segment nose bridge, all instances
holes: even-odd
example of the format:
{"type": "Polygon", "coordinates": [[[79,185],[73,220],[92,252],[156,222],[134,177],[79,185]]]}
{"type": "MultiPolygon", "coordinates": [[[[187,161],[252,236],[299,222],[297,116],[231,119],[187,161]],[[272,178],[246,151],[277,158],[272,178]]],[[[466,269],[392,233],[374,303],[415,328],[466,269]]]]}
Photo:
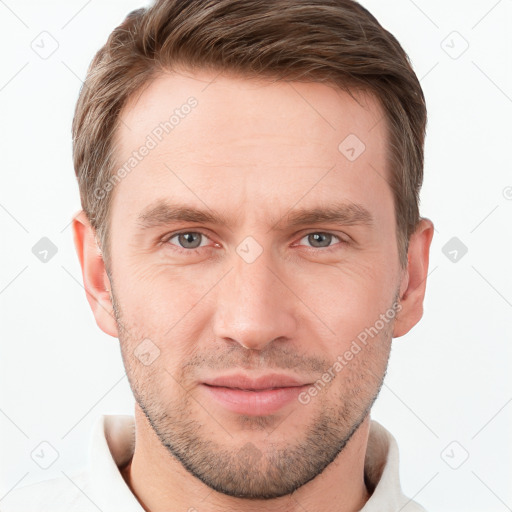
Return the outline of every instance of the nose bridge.
{"type": "Polygon", "coordinates": [[[291,338],[296,327],[295,308],[293,295],[281,281],[285,277],[281,275],[279,262],[275,262],[270,249],[264,250],[253,260],[254,251],[251,258],[246,255],[256,248],[241,243],[233,257],[233,268],[219,286],[215,326],[215,334],[218,339],[230,339],[235,341],[246,348],[261,350],[269,343],[276,338],[291,338]]]}

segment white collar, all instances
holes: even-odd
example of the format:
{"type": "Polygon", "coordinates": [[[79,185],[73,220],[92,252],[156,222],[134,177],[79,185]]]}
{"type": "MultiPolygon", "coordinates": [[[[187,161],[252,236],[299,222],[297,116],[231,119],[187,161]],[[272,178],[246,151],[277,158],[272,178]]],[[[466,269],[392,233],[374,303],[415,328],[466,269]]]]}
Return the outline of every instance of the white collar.
{"type": "Polygon", "coordinates": [[[133,454],[135,445],[135,426],[134,417],[129,415],[102,415],[97,420],[94,426],[89,445],[89,473],[91,480],[93,498],[95,502],[103,512],[117,511],[130,512],[144,512],[143,508],[125,481],[119,469],[130,460],[133,454]]]}

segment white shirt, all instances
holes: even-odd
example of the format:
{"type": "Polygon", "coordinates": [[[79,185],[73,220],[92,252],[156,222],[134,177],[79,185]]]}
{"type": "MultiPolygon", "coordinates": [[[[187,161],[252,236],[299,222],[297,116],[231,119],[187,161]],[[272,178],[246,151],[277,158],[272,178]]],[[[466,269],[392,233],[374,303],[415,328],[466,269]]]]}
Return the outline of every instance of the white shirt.
{"type": "MultiPolygon", "coordinates": [[[[144,512],[144,510],[126,483],[119,469],[131,459],[134,450],[135,436],[134,417],[127,415],[101,415],[94,426],[89,446],[89,464],[87,468],[52,479],[13,489],[0,502],[0,512],[99,512],[144,512]]],[[[372,495],[360,512],[427,512],[420,505],[404,496],[400,488],[398,469],[398,448],[394,437],[381,425],[372,419],[366,455],[365,472],[370,483],[374,489],[372,495]]]]}

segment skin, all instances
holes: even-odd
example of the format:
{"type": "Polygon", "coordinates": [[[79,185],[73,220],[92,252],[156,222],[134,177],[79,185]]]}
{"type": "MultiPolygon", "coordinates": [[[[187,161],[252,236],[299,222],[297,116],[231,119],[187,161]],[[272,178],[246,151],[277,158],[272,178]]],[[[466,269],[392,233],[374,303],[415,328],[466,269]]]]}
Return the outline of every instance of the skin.
{"type": "Polygon", "coordinates": [[[345,512],[360,510],[371,494],[364,481],[364,461],[370,425],[369,411],[385,376],[392,338],[405,334],[421,319],[433,223],[423,217],[410,239],[407,270],[399,265],[393,198],[385,162],[387,135],[382,109],[371,95],[358,94],[359,103],[337,88],[318,83],[276,83],[198,71],[160,75],[126,104],[118,134],[117,158],[121,166],[154,128],[193,95],[199,103],[114,189],[111,219],[111,268],[106,269],[93,231],[83,211],[73,221],[75,242],[90,305],[101,330],[119,339],[125,367],[135,398],[136,444],[133,459],[121,472],[146,511],[183,510],[291,511],[316,510],[345,512]],[[314,384],[350,346],[352,341],[394,305],[399,300],[400,310],[307,405],[295,400],[271,415],[243,415],[229,411],[210,398],[201,384],[206,378],[239,371],[253,378],[274,371],[314,384]],[[137,216],[159,198],[221,213],[229,219],[228,225],[182,221],[141,229],[137,216]],[[373,215],[373,225],[326,222],[289,227],[286,216],[297,209],[351,201],[362,205],[373,215]],[[339,143],[352,132],[367,148],[353,163],[338,150],[339,143]],[[160,355],[147,366],[133,354],[144,339],[149,339],[160,355]],[[236,248],[251,235],[263,252],[249,264],[236,248]],[[192,239],[172,235],[178,232],[199,233],[195,246],[192,239]],[[314,233],[328,234],[315,242],[314,233]]]}

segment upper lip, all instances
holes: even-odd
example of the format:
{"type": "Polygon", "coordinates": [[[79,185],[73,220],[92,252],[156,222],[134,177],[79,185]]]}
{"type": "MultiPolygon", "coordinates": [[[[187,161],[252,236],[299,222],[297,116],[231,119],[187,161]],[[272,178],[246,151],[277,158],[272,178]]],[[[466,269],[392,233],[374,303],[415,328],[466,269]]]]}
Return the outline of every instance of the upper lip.
{"type": "Polygon", "coordinates": [[[297,387],[306,385],[308,383],[289,376],[278,374],[269,374],[257,377],[258,378],[251,378],[242,374],[233,374],[235,375],[221,376],[203,381],[205,385],[234,388],[246,390],[260,390],[273,388],[290,387],[297,387]]]}

